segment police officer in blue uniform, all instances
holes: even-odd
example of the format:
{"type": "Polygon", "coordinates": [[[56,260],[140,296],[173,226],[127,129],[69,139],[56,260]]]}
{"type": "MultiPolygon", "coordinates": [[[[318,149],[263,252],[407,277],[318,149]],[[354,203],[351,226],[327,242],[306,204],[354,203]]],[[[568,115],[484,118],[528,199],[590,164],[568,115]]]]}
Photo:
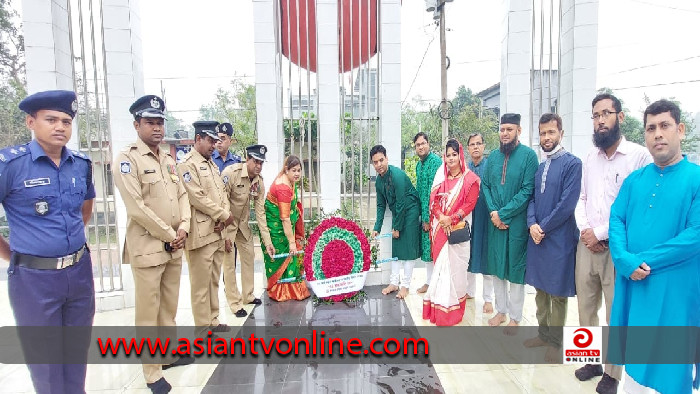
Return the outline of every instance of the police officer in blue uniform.
{"type": "MultiPolygon", "coordinates": [[[[26,98],[18,105],[26,114],[26,126],[34,132],[35,139],[24,145],[6,148],[0,151],[0,200],[5,210],[10,230],[9,242],[0,236],[0,258],[9,260],[8,279],[9,299],[26,356],[28,343],[22,336],[22,326],[71,326],[88,327],[92,325],[95,309],[95,297],[91,257],[87,247],[84,227],[90,219],[95,196],[91,162],[84,154],[65,148],[71,136],[73,119],[77,110],[76,94],[71,91],[54,90],[36,93],[26,98]]],[[[87,368],[84,364],[30,364],[29,368],[36,393],[83,393],[87,368]]],[[[62,343],[51,343],[52,348],[64,353],[80,352],[88,349],[76,348],[76,343],[62,343]]]]}
{"type": "Polygon", "coordinates": [[[212,160],[217,166],[220,173],[227,167],[233,164],[243,162],[240,156],[232,154],[229,150],[230,146],[233,141],[233,126],[229,123],[222,123],[217,125],[215,129],[219,138],[215,146],[215,150],[212,155],[212,160]]]}

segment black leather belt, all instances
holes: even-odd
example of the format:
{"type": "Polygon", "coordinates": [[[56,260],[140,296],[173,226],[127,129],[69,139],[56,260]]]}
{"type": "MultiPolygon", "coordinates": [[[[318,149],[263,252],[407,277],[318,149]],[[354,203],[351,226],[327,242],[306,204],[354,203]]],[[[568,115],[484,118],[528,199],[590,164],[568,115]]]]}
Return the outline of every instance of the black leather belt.
{"type": "Polygon", "coordinates": [[[32,269],[49,270],[58,270],[66,268],[78,263],[87,250],[87,245],[84,245],[77,251],[64,257],[50,258],[39,257],[15,252],[13,252],[13,260],[16,265],[32,269]]]}

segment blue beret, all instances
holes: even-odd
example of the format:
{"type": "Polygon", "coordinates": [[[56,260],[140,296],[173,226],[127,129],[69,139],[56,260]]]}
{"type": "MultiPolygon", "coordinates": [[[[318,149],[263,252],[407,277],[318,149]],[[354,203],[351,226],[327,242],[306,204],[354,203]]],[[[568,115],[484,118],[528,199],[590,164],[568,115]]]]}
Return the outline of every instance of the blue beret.
{"type": "Polygon", "coordinates": [[[230,137],[233,133],[233,126],[229,123],[220,123],[216,128],[217,133],[221,133],[226,134],[230,137]]]}
{"type": "Polygon", "coordinates": [[[253,158],[257,160],[265,161],[266,159],[266,155],[267,149],[265,145],[251,145],[253,146],[248,146],[246,149],[247,156],[253,158]]]}
{"type": "Polygon", "coordinates": [[[198,135],[204,136],[208,135],[217,141],[220,139],[216,130],[219,123],[215,121],[197,121],[192,124],[195,130],[195,135],[200,134],[198,135]]]}
{"type": "Polygon", "coordinates": [[[520,124],[521,119],[521,115],[516,113],[507,113],[502,115],[501,119],[500,124],[514,124],[519,126],[520,124]]]}
{"type": "Polygon", "coordinates": [[[18,104],[19,109],[29,114],[33,114],[40,110],[50,110],[59,111],[67,114],[74,118],[78,108],[77,98],[75,92],[64,90],[52,90],[48,91],[38,92],[27,97],[18,104]]]}
{"type": "Polygon", "coordinates": [[[166,117],[164,113],[165,109],[165,102],[159,97],[155,95],[145,95],[138,99],[130,106],[129,111],[134,117],[162,118],[165,119],[166,117]]]}

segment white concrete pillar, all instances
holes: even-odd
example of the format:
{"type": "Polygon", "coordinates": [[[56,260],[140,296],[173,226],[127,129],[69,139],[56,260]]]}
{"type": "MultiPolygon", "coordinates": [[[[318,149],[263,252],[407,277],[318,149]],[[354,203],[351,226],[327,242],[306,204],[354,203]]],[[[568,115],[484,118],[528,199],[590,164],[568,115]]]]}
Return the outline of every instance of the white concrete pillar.
{"type": "Polygon", "coordinates": [[[565,133],[564,146],[576,156],[583,157],[592,145],[592,139],[591,102],[596,93],[598,25],[598,0],[561,0],[562,22],[560,31],[561,49],[561,95],[559,101],[559,113],[562,117],[565,133]]]}
{"type": "Polygon", "coordinates": [[[320,165],[319,169],[320,181],[321,204],[325,212],[333,212],[341,207],[340,194],[341,190],[340,135],[340,93],[338,75],[339,66],[338,17],[338,0],[318,0],[316,4],[317,36],[317,52],[318,107],[320,147],[320,165]]]}
{"type": "MultiPolygon", "coordinates": [[[[27,88],[28,95],[41,91],[58,89],[69,90],[74,90],[73,70],[68,18],[68,0],[23,0],[22,24],[24,37],[26,66],[27,88]]],[[[75,128],[68,145],[70,149],[78,150],[79,132],[75,128]]]]}
{"type": "Polygon", "coordinates": [[[270,187],[281,167],[284,159],[284,141],[283,128],[281,67],[279,55],[280,51],[278,37],[278,23],[275,13],[277,2],[273,0],[253,0],[254,36],[255,58],[256,115],[258,143],[266,145],[268,149],[266,156],[267,160],[263,167],[262,172],[265,182],[266,190],[270,187]]]}
{"type": "Polygon", "coordinates": [[[22,0],[22,6],[25,11],[22,15],[23,30],[25,43],[26,69],[27,75],[27,89],[29,94],[45,90],[57,89],[74,90],[68,19],[67,0],[22,0]]]}
{"type": "Polygon", "coordinates": [[[379,141],[387,150],[389,163],[400,168],[401,164],[401,68],[401,0],[385,0],[380,2],[380,41],[379,46],[381,53],[380,60],[380,84],[381,92],[379,132],[379,141]]]}
{"type": "MultiPolygon", "coordinates": [[[[520,142],[530,146],[530,136],[532,120],[530,114],[531,87],[532,37],[532,14],[533,10],[532,1],[526,0],[503,0],[503,17],[502,24],[503,30],[501,62],[500,109],[501,115],[505,113],[520,113],[522,132],[520,138],[520,142]]],[[[533,145],[537,146],[537,140],[533,145]]]]}
{"type": "MultiPolygon", "coordinates": [[[[381,100],[379,104],[379,128],[378,141],[386,148],[389,164],[402,168],[401,157],[401,39],[401,0],[382,0],[380,4],[380,35],[379,39],[380,57],[380,94],[381,100]]],[[[384,238],[380,243],[380,250],[378,258],[382,259],[391,257],[391,238],[384,238]]],[[[392,220],[391,213],[387,208],[383,224],[382,233],[390,232],[392,220]]],[[[388,283],[388,279],[391,263],[382,264],[382,278],[384,283],[388,283]]],[[[369,156],[365,159],[369,162],[369,156]]]]}

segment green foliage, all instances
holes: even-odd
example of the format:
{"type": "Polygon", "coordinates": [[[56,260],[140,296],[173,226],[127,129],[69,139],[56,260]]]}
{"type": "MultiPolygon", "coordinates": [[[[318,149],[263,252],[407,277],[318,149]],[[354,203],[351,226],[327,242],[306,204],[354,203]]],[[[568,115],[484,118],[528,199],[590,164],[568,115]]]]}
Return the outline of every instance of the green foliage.
{"type": "Polygon", "coordinates": [[[0,147],[25,143],[31,139],[31,134],[25,124],[25,115],[18,107],[19,102],[27,96],[26,89],[26,77],[24,47],[24,40],[19,23],[20,19],[16,10],[12,9],[9,0],[0,0],[0,147]]]}
{"type": "Polygon", "coordinates": [[[416,167],[420,159],[418,155],[414,155],[405,158],[403,164],[405,173],[407,174],[412,183],[412,184],[416,185],[417,183],[416,167]]]}
{"type": "Polygon", "coordinates": [[[366,122],[349,119],[351,115],[346,113],[343,125],[342,142],[343,151],[340,155],[345,154],[341,159],[341,166],[344,176],[345,187],[349,194],[353,190],[359,193],[361,184],[365,189],[369,183],[368,169],[371,165],[369,155],[370,148],[376,143],[376,125],[372,124],[368,126],[366,122]]]}
{"type": "MultiPolygon", "coordinates": [[[[495,113],[491,110],[482,108],[479,100],[470,90],[461,85],[453,102],[453,115],[449,122],[449,130],[448,137],[457,139],[465,146],[470,133],[480,133],[484,136],[487,152],[498,148],[499,142],[497,130],[499,121],[495,113]]],[[[418,158],[412,158],[411,153],[413,149],[413,137],[420,131],[427,134],[432,150],[442,156],[442,142],[441,121],[435,109],[428,111],[424,109],[420,110],[420,98],[414,100],[413,105],[406,105],[402,110],[402,150],[406,156],[404,163],[404,169],[408,174],[411,170],[415,176],[415,168],[418,158]]]]}
{"type": "Polygon", "coordinates": [[[244,82],[241,78],[235,78],[230,83],[230,89],[219,88],[212,103],[200,107],[200,115],[202,119],[213,120],[220,122],[228,122],[233,125],[235,142],[232,143],[231,151],[242,153],[247,146],[257,143],[256,125],[255,86],[244,82]]]}

